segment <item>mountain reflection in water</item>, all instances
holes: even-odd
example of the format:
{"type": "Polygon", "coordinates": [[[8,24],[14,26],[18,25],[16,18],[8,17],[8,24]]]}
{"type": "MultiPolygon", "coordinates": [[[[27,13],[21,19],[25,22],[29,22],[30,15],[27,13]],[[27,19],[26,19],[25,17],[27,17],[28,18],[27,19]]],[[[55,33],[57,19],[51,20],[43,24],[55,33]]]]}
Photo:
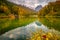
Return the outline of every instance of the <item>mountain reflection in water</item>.
{"type": "Polygon", "coordinates": [[[4,34],[0,36],[0,40],[26,40],[27,37],[28,39],[31,35],[32,37],[31,33],[34,32],[38,29],[38,30],[42,29],[42,30],[47,32],[48,30],[49,29],[42,24],[37,21],[32,23],[31,23],[25,26],[26,27],[21,27],[11,30],[8,32],[7,32],[4,34]],[[32,31],[33,32],[31,32],[31,31],[32,31]]]}

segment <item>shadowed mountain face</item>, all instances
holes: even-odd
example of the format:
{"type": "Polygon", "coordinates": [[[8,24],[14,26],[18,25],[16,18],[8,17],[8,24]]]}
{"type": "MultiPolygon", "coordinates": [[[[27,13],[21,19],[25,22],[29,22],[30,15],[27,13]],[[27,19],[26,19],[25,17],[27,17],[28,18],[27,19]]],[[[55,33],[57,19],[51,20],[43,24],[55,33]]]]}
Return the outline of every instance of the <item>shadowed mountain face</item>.
{"type": "Polygon", "coordinates": [[[42,5],[38,5],[35,9],[36,11],[40,11],[38,10],[42,9],[42,5]]]}
{"type": "Polygon", "coordinates": [[[39,11],[39,18],[40,16],[39,20],[41,23],[49,27],[50,28],[52,28],[60,31],[60,1],[55,1],[57,2],[52,2],[50,3],[39,11]]]}

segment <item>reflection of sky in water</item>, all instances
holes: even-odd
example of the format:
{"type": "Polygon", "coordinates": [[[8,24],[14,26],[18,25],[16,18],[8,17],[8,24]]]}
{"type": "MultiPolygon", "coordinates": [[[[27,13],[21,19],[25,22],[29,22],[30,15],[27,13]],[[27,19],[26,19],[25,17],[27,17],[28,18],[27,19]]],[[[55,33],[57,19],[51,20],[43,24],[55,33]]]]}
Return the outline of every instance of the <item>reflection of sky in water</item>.
{"type": "Polygon", "coordinates": [[[8,0],[10,1],[20,5],[20,4],[23,5],[24,5],[30,8],[35,9],[38,5],[42,5],[43,6],[47,5],[48,2],[52,2],[57,0],[8,0]]]}
{"type": "Polygon", "coordinates": [[[26,38],[24,37],[28,37],[31,36],[31,33],[36,31],[38,28],[38,30],[43,29],[43,31],[46,31],[47,33],[48,29],[48,28],[41,24],[37,21],[35,22],[34,22],[30,24],[28,24],[28,25],[23,27],[17,28],[6,33],[1,36],[0,39],[5,40],[9,39],[7,40],[11,39],[10,40],[14,39],[14,40],[26,38]],[[31,31],[32,31],[33,32],[31,32],[31,31]],[[24,38],[22,38],[22,37],[23,37],[24,38]]]}

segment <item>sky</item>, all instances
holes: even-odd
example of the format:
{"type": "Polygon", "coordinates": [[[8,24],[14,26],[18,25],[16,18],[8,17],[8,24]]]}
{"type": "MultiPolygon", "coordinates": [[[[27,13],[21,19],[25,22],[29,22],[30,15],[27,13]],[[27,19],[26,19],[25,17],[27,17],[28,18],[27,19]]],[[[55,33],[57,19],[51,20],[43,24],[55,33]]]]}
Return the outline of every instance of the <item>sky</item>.
{"type": "Polygon", "coordinates": [[[53,2],[57,0],[7,0],[9,1],[19,5],[23,5],[32,9],[35,9],[38,5],[42,5],[43,7],[49,3],[47,2],[53,2]]]}

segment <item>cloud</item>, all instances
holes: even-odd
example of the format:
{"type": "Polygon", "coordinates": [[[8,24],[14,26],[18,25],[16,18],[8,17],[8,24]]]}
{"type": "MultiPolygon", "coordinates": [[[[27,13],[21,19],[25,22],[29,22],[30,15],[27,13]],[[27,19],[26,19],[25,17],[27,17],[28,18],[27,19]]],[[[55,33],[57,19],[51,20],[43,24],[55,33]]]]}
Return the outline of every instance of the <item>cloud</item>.
{"type": "Polygon", "coordinates": [[[36,6],[40,5],[44,6],[47,5],[48,2],[53,2],[57,0],[7,0],[14,3],[15,3],[19,5],[25,5],[27,7],[34,9],[36,8],[36,6]]]}

